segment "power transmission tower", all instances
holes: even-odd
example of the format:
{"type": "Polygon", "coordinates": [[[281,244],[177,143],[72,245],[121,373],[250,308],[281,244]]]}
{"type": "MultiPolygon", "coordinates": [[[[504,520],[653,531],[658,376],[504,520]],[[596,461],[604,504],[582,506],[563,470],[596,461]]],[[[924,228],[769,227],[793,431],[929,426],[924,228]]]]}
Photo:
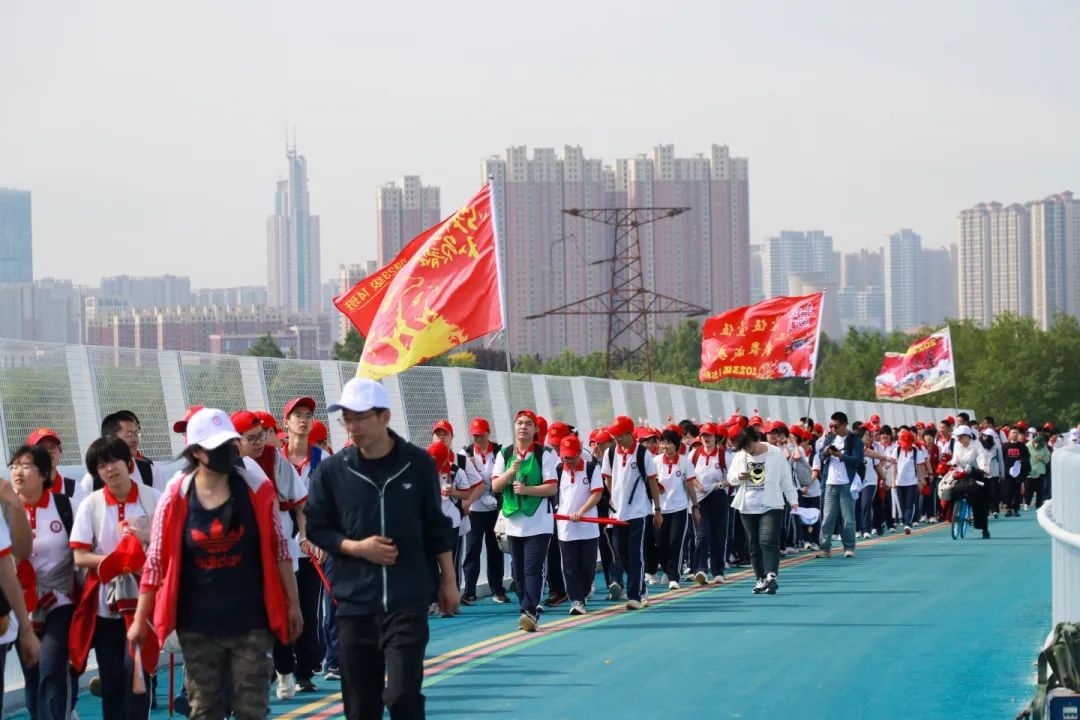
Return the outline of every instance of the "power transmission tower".
{"type": "Polygon", "coordinates": [[[603,316],[607,318],[607,341],[604,370],[609,378],[613,372],[613,356],[618,342],[622,343],[619,354],[624,364],[631,365],[634,360],[643,360],[646,369],[645,378],[651,380],[653,373],[649,329],[649,315],[678,315],[693,316],[706,314],[708,309],[645,289],[638,230],[643,226],[680,215],[690,209],[685,207],[640,207],[626,208],[565,209],[567,215],[613,226],[615,230],[613,254],[610,258],[594,261],[592,265],[611,263],[611,284],[608,290],[536,315],[528,316],[527,320],[563,315],[603,316]]]}

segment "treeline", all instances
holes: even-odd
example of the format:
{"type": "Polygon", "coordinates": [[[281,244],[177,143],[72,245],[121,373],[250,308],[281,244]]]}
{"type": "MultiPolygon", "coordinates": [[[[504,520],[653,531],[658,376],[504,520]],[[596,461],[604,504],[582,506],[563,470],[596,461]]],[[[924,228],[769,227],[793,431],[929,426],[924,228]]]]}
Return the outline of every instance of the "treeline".
{"type": "MultiPolygon", "coordinates": [[[[1080,419],[1080,324],[1074,316],[1058,314],[1050,331],[1040,330],[1032,319],[1003,313],[986,329],[967,321],[950,321],[957,375],[960,407],[972,408],[980,415],[992,415],[1000,422],[1022,419],[1041,424],[1049,421],[1059,428],[1074,426],[1080,419]]],[[[904,352],[914,340],[938,328],[929,328],[914,334],[878,332],[850,329],[842,343],[823,335],[814,390],[815,396],[874,401],[874,381],[886,352],[904,352]]],[[[743,393],[807,396],[809,389],[807,381],[796,379],[769,381],[729,380],[706,384],[697,381],[700,364],[701,328],[697,320],[689,319],[667,329],[652,343],[653,381],[743,393]]],[[[514,372],[569,376],[604,377],[605,359],[601,351],[582,356],[566,351],[544,362],[533,356],[514,358],[514,372]]],[[[501,351],[477,349],[448,354],[428,364],[505,370],[505,356],[501,351]]],[[[912,400],[921,405],[953,407],[953,390],[947,389],[912,400]]],[[[338,359],[356,361],[363,342],[357,334],[336,349],[338,359]]],[[[617,359],[617,379],[642,379],[646,368],[617,359]]]]}

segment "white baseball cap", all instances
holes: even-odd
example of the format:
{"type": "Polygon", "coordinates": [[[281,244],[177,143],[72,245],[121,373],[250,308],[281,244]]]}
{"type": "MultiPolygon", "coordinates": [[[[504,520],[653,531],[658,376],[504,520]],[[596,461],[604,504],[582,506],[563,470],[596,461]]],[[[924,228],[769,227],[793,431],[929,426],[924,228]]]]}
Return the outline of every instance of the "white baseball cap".
{"type": "Polygon", "coordinates": [[[186,436],[186,449],[197,446],[205,450],[214,450],[229,441],[241,438],[229,416],[222,410],[214,408],[204,408],[192,415],[187,421],[186,436]]]}
{"type": "Polygon", "coordinates": [[[960,426],[955,429],[953,434],[956,436],[966,436],[974,438],[975,434],[972,429],[968,426],[960,426]]]}
{"type": "Polygon", "coordinates": [[[374,408],[389,408],[389,402],[385,388],[377,381],[365,378],[353,378],[343,386],[341,399],[337,402],[328,406],[328,412],[347,410],[355,412],[365,412],[374,408]]]}
{"type": "Polygon", "coordinates": [[[981,436],[994,437],[997,435],[997,431],[992,428],[985,428],[980,431],[981,436]]]}

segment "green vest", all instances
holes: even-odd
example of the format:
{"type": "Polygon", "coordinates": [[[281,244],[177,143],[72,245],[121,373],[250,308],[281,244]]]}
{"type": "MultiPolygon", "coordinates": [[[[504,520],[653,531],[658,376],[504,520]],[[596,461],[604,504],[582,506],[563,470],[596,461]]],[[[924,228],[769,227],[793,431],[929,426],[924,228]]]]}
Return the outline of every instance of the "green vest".
{"type": "MultiPolygon", "coordinates": [[[[512,482],[502,491],[502,512],[504,516],[509,517],[519,512],[529,517],[535,514],[542,502],[549,500],[545,497],[526,495],[519,495],[514,492],[512,482]]],[[[532,454],[521,463],[515,480],[523,483],[527,486],[537,486],[543,484],[542,471],[542,457],[543,449],[535,445],[532,454]]],[[[508,469],[515,448],[511,446],[502,449],[504,463],[508,469]]]]}

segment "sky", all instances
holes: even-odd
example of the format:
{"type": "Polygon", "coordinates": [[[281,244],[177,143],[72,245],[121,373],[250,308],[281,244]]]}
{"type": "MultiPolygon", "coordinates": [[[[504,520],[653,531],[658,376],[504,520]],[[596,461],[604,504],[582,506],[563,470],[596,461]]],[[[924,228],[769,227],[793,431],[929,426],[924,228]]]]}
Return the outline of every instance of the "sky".
{"type": "Polygon", "coordinates": [[[102,275],[190,275],[195,287],[266,284],[266,218],[273,210],[275,182],[286,172],[285,129],[295,127],[298,149],[308,160],[312,211],[321,217],[323,278],[335,276],[339,263],[375,259],[375,188],[409,173],[441,187],[444,214],[463,202],[481,186],[480,161],[511,146],[582,146],[588,157],[626,158],[670,142],[683,157],[722,143],[749,160],[751,242],[760,242],[784,229],[825,229],[841,251],[879,247],[888,234],[910,226],[933,248],[955,241],[957,212],[981,201],[1025,202],[1068,189],[1080,192],[1079,3],[1073,1],[895,2],[599,2],[241,2],[229,0],[183,2],[2,0],[0,4],[0,186],[32,190],[35,276],[68,278],[95,286],[102,275]]]}

